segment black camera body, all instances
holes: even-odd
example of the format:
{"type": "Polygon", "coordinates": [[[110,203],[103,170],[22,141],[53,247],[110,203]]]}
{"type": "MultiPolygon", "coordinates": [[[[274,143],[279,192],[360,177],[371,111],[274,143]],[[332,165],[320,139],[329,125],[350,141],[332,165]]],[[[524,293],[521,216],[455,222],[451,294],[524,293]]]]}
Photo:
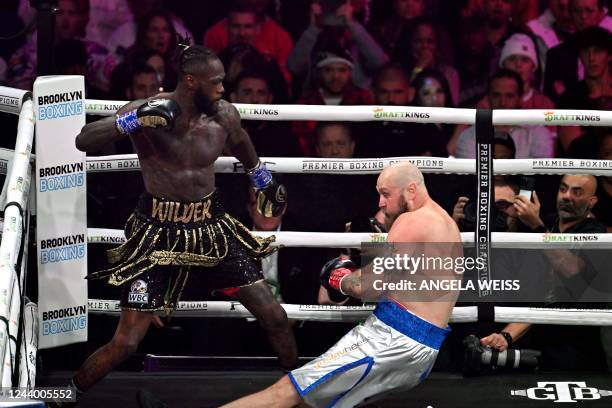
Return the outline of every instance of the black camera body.
{"type": "MultiPolygon", "coordinates": [[[[477,205],[476,201],[471,200],[464,206],[464,218],[459,221],[459,227],[461,231],[468,232],[476,231],[476,216],[477,205]]],[[[492,231],[497,232],[506,232],[508,228],[507,223],[507,214],[494,208],[492,211],[493,216],[492,231]]]]}

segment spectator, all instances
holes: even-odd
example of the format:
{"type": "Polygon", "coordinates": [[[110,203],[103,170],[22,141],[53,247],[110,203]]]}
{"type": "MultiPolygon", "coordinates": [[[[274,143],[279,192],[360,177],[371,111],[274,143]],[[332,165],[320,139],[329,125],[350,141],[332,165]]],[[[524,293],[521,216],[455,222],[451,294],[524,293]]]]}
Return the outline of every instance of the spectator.
{"type": "Polygon", "coordinates": [[[137,28],[136,39],[132,46],[128,49],[127,53],[139,48],[158,52],[163,56],[166,62],[170,61],[177,46],[177,40],[176,31],[170,16],[166,11],[161,10],[157,10],[143,16],[137,23],[137,28]]]}
{"type": "Polygon", "coordinates": [[[393,52],[393,60],[400,63],[409,74],[411,81],[421,72],[426,69],[434,69],[443,73],[450,88],[452,98],[449,102],[455,107],[459,101],[460,83],[459,76],[455,68],[448,64],[442,61],[439,45],[440,28],[430,20],[425,18],[420,18],[414,20],[410,25],[406,26],[400,35],[397,46],[393,52]]]}
{"type": "MultiPolygon", "coordinates": [[[[608,233],[612,233],[612,176],[600,176],[598,182],[598,189],[596,194],[598,199],[592,210],[593,214],[598,221],[605,225],[608,233]]],[[[600,139],[596,158],[602,160],[612,160],[612,130],[609,128],[605,128],[606,132],[600,139]]],[[[612,370],[612,365],[610,367],[612,370]]]]}
{"type": "MultiPolygon", "coordinates": [[[[506,41],[501,54],[499,64],[500,67],[514,71],[518,73],[523,81],[523,95],[521,101],[521,107],[524,109],[554,109],[554,104],[550,99],[539,91],[536,82],[538,64],[538,60],[533,40],[527,35],[520,33],[516,33],[506,41]]],[[[483,97],[478,104],[476,108],[486,109],[490,108],[488,97],[483,97]]],[[[548,128],[555,136],[557,131],[556,126],[548,126],[548,128]]],[[[457,129],[466,127],[458,124],[457,129]]]]}
{"type": "Polygon", "coordinates": [[[484,6],[484,16],[486,31],[486,37],[489,42],[496,50],[496,56],[497,58],[505,41],[518,30],[513,24],[512,15],[517,5],[513,0],[489,0],[483,2],[484,6]]]}
{"type": "MultiPolygon", "coordinates": [[[[58,7],[62,12],[57,15],[56,19],[54,40],[56,45],[63,40],[76,38],[81,40],[85,34],[89,13],[89,0],[59,0],[58,7]]],[[[23,89],[31,89],[37,74],[37,36],[33,36],[25,45],[15,52],[8,62],[7,77],[7,83],[11,86],[23,89]]],[[[103,92],[108,92],[110,83],[109,81],[111,72],[117,64],[115,57],[102,45],[83,39],[88,57],[86,80],[93,86],[103,92]]]]}
{"type": "Polygon", "coordinates": [[[355,143],[350,126],[341,122],[321,122],[317,125],[316,132],[316,151],[317,157],[326,158],[352,158],[355,150],[355,143]]]}
{"type": "MultiPolygon", "coordinates": [[[[553,157],[554,151],[554,138],[550,131],[544,126],[496,126],[496,130],[509,133],[513,139],[516,147],[516,159],[544,157],[553,157]]],[[[520,109],[523,92],[523,85],[521,77],[516,72],[501,68],[489,81],[489,103],[492,109],[520,109]]],[[[475,158],[475,127],[471,126],[460,134],[456,147],[456,158],[475,158]]]]}
{"type": "Polygon", "coordinates": [[[97,42],[106,46],[110,49],[110,45],[108,41],[119,27],[133,19],[128,0],[91,0],[90,20],[86,32],[86,39],[92,41],[97,42]]]}
{"type": "Polygon", "coordinates": [[[134,67],[131,72],[131,76],[128,87],[126,89],[125,94],[129,100],[147,99],[155,95],[160,92],[160,84],[157,72],[154,68],[146,64],[134,67]]]}
{"type": "Polygon", "coordinates": [[[177,36],[171,18],[167,12],[160,10],[156,10],[138,20],[136,41],[124,54],[124,60],[120,67],[113,74],[113,91],[122,93],[127,85],[127,77],[134,66],[144,63],[148,63],[156,66],[159,73],[164,67],[161,81],[163,89],[172,89],[176,86],[177,74],[173,69],[174,65],[172,62],[177,45],[177,36]],[[158,61],[160,55],[162,58],[163,62],[158,61]]]}
{"type": "MultiPolygon", "coordinates": [[[[443,157],[447,155],[445,146],[447,141],[444,135],[446,127],[439,127],[435,124],[410,123],[393,121],[377,121],[363,124],[360,128],[360,133],[358,141],[358,157],[387,157],[410,156],[430,156],[443,157]]],[[[447,100],[450,104],[450,96],[445,79],[441,74],[436,74],[428,70],[420,74],[418,84],[418,91],[411,87],[406,71],[396,65],[389,65],[380,70],[376,75],[373,82],[374,97],[376,105],[399,106],[414,105],[411,101],[416,92],[422,94],[416,98],[419,104],[432,102],[435,98],[435,103],[447,106],[447,100]],[[424,88],[437,85],[426,81],[424,76],[434,75],[442,81],[446,87],[442,92],[446,93],[442,96],[438,95],[434,98],[429,98],[424,88]]]]}
{"type": "MultiPolygon", "coordinates": [[[[501,3],[510,4],[512,7],[512,12],[508,19],[515,23],[517,26],[521,26],[525,24],[530,20],[536,17],[538,12],[538,3],[531,0],[495,0],[490,2],[499,4],[501,3]]],[[[467,4],[460,13],[464,17],[483,15],[487,1],[487,0],[467,0],[467,4]]]]}
{"type": "Polygon", "coordinates": [[[353,9],[350,3],[344,4],[337,9],[335,15],[340,18],[336,22],[337,26],[324,25],[327,20],[323,19],[321,6],[314,1],[311,6],[310,25],[302,34],[297,41],[287,61],[287,65],[292,74],[305,79],[304,84],[304,90],[309,91],[317,85],[313,83],[313,77],[316,77],[314,60],[318,50],[324,49],[334,46],[348,50],[353,67],[352,72],[353,83],[360,88],[370,89],[370,74],[384,65],[387,61],[387,57],[382,49],[362,25],[353,19],[353,9]]]}
{"type": "Polygon", "coordinates": [[[227,99],[236,85],[237,78],[245,71],[266,73],[274,101],[278,104],[284,104],[289,102],[289,88],[277,62],[273,59],[269,59],[256,50],[253,46],[245,43],[239,43],[229,46],[219,54],[219,58],[223,62],[226,72],[226,76],[224,80],[225,96],[227,99]]]}
{"type": "Polygon", "coordinates": [[[540,15],[536,18],[529,21],[527,26],[535,37],[535,41],[537,46],[541,71],[546,73],[546,55],[548,50],[558,45],[574,33],[575,29],[569,10],[569,0],[549,0],[547,9],[540,15]]]}
{"type": "MultiPolygon", "coordinates": [[[[413,81],[412,86],[415,91],[415,97],[413,103],[416,106],[429,107],[454,107],[450,88],[445,76],[440,72],[433,70],[425,70],[418,75],[413,81]]],[[[425,132],[427,136],[423,135],[424,138],[430,139],[430,146],[428,149],[434,157],[446,157],[448,153],[446,147],[453,133],[454,125],[436,123],[434,124],[422,124],[418,125],[423,129],[427,128],[431,131],[425,132]]]]}
{"type": "MultiPolygon", "coordinates": [[[[610,64],[612,53],[612,33],[600,27],[592,26],[578,33],[575,37],[576,46],[585,71],[585,78],[567,90],[561,98],[559,105],[563,109],[612,110],[612,76],[610,72],[610,64]]],[[[594,150],[584,151],[585,147],[583,138],[593,138],[595,130],[578,126],[564,126],[559,128],[559,139],[562,149],[571,157],[583,157],[594,150]]]]}
{"type": "Polygon", "coordinates": [[[375,103],[379,105],[398,106],[406,106],[410,104],[414,96],[414,90],[410,85],[410,80],[406,71],[396,64],[388,65],[380,69],[375,76],[372,85],[373,92],[375,103]]]}
{"type": "MultiPolygon", "coordinates": [[[[552,101],[538,90],[537,84],[533,84],[536,80],[536,73],[538,66],[538,60],[536,50],[532,39],[527,35],[520,33],[516,33],[507,40],[502,50],[499,62],[500,67],[514,71],[518,73],[523,81],[523,95],[520,106],[524,109],[554,109],[554,105],[552,101]]],[[[478,108],[486,109],[490,107],[488,98],[484,98],[478,103],[478,108]]]]}
{"type": "Polygon", "coordinates": [[[204,36],[203,44],[218,54],[231,45],[237,43],[246,43],[252,45],[266,58],[276,60],[288,84],[292,81],[287,66],[287,59],[293,47],[292,40],[288,33],[277,23],[265,13],[269,0],[234,0],[227,17],[219,21],[206,32],[204,36]]]}
{"type": "MultiPolygon", "coordinates": [[[[289,123],[285,121],[243,120],[242,123],[250,137],[256,150],[261,157],[293,157],[300,156],[300,150],[296,139],[292,135],[289,123]]],[[[237,78],[235,88],[231,93],[229,98],[232,103],[257,104],[271,104],[276,102],[270,88],[270,82],[267,75],[263,72],[251,71],[245,71],[237,78]]]]}
{"type": "MultiPolygon", "coordinates": [[[[145,35],[158,38],[154,41],[159,44],[148,48],[165,48],[162,45],[166,40],[159,40],[169,31],[180,34],[183,38],[191,40],[193,37],[190,32],[179,18],[168,11],[164,6],[165,0],[127,0],[129,8],[133,17],[117,28],[116,28],[108,40],[108,46],[110,50],[120,56],[124,56],[129,48],[136,44],[142,44],[145,35]],[[157,21],[149,27],[149,22],[152,17],[159,17],[165,21],[165,24],[160,21],[157,21]]],[[[173,33],[170,42],[174,41],[174,35],[173,33]]],[[[160,50],[164,55],[165,51],[160,50]]],[[[170,46],[170,50],[175,49],[170,46]]]]}
{"type": "Polygon", "coordinates": [[[461,87],[458,107],[475,107],[479,100],[487,94],[487,82],[490,77],[497,69],[498,62],[495,58],[495,51],[493,47],[486,39],[486,30],[484,22],[481,18],[474,17],[460,20],[458,31],[458,42],[455,47],[455,58],[460,79],[461,87]]]}
{"type": "Polygon", "coordinates": [[[132,80],[131,75],[136,68],[147,65],[154,69],[159,84],[159,92],[163,92],[164,89],[170,89],[176,80],[176,76],[164,59],[163,55],[156,51],[143,48],[134,48],[127,56],[125,60],[114,69],[111,75],[111,89],[110,94],[111,98],[122,99],[128,98],[126,91],[130,86],[132,80]]]}
{"type": "MultiPolygon", "coordinates": [[[[592,218],[590,211],[597,201],[595,194],[597,183],[595,177],[588,175],[566,175],[561,180],[557,196],[557,213],[547,219],[546,224],[540,217],[540,204],[534,192],[533,202],[521,196],[516,197],[514,204],[519,219],[534,232],[571,234],[582,233],[605,233],[605,226],[592,218]]],[[[584,328],[579,331],[569,327],[538,325],[534,327],[536,341],[542,349],[543,355],[540,361],[544,367],[563,369],[591,369],[602,366],[602,352],[599,328],[584,328]]],[[[553,249],[542,252],[553,271],[553,278],[556,283],[553,295],[557,301],[576,295],[574,291],[591,281],[593,272],[597,274],[585,253],[561,249],[553,249]]],[[[511,341],[523,335],[533,325],[510,323],[503,331],[509,332],[511,341]]],[[[495,345],[500,351],[508,348],[507,337],[493,334],[480,340],[484,344],[495,345]]]]}
{"type": "MultiPolygon", "coordinates": [[[[545,73],[544,82],[544,93],[550,97],[555,103],[559,102],[559,99],[567,89],[574,87],[578,81],[584,79],[584,67],[579,60],[576,38],[577,37],[573,36],[549,50],[546,57],[548,61],[556,61],[548,66],[545,73]]],[[[577,32],[578,33],[592,26],[599,26],[609,31],[612,31],[612,18],[607,15],[603,4],[603,0],[570,0],[570,13],[577,32]]]]}
{"type": "Polygon", "coordinates": [[[422,16],[425,10],[426,0],[392,0],[392,11],[391,16],[378,26],[374,26],[372,30],[376,39],[383,47],[389,55],[396,47],[402,31],[415,19],[422,16]]]}
{"type": "MultiPolygon", "coordinates": [[[[317,51],[313,69],[316,70],[318,89],[306,94],[296,102],[299,104],[316,105],[367,105],[372,104],[373,100],[371,93],[355,86],[351,80],[354,64],[348,51],[337,46],[317,51]]],[[[314,152],[314,130],[317,122],[310,121],[308,122],[294,122],[293,133],[298,139],[304,156],[312,156],[314,152]]]]}
{"type": "MultiPolygon", "coordinates": [[[[87,76],[88,70],[88,57],[85,43],[81,40],[77,39],[65,39],[57,43],[54,49],[54,72],[59,75],[78,75],[87,76]]],[[[105,97],[105,93],[95,87],[95,85],[86,81],[85,83],[86,95],[92,99],[105,97]]]]}

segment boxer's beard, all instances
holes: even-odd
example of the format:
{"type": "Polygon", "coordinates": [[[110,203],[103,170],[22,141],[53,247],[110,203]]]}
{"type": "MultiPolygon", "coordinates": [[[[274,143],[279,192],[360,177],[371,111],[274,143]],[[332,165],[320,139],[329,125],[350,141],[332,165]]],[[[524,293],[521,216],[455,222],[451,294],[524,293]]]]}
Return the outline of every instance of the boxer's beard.
{"type": "Polygon", "coordinates": [[[390,213],[386,213],[385,216],[384,224],[386,231],[390,231],[391,227],[397,218],[402,214],[409,211],[408,205],[403,196],[400,196],[398,206],[399,208],[397,212],[390,213]]]}
{"type": "Polygon", "coordinates": [[[217,101],[212,101],[208,98],[206,96],[199,87],[194,94],[194,103],[197,109],[208,116],[214,116],[217,112],[217,101]]]}

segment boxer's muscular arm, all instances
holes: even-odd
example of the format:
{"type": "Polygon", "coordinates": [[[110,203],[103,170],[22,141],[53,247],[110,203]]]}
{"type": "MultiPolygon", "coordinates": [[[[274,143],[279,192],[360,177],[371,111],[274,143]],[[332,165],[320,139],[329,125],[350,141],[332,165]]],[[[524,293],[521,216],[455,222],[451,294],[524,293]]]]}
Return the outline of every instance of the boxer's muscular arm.
{"type": "Polygon", "coordinates": [[[87,152],[98,151],[107,144],[123,138],[125,135],[120,133],[116,127],[116,116],[130,111],[143,104],[146,100],[136,100],[125,105],[117,111],[117,114],[85,125],[77,136],[75,142],[77,149],[87,152]]]}
{"type": "Polygon", "coordinates": [[[249,136],[245,130],[241,126],[241,121],[239,113],[233,105],[225,101],[220,101],[219,118],[219,122],[229,134],[226,142],[225,151],[228,151],[240,161],[244,165],[245,169],[251,169],[255,167],[259,161],[257,154],[249,136]]]}
{"type": "Polygon", "coordinates": [[[341,282],[340,288],[343,293],[355,298],[362,298],[363,294],[362,287],[362,278],[361,269],[357,269],[350,274],[343,278],[341,282]]]}

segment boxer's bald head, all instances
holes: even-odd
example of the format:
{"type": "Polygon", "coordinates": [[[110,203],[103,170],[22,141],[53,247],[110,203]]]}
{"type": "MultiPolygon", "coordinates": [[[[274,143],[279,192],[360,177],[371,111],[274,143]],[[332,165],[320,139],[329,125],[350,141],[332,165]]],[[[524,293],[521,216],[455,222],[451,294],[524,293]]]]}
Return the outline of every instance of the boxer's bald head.
{"type": "Polygon", "coordinates": [[[419,208],[428,196],[421,171],[415,166],[408,162],[401,162],[388,167],[382,171],[378,179],[376,188],[379,193],[379,208],[385,215],[385,226],[388,231],[396,218],[404,212],[413,211],[419,208]]]}

